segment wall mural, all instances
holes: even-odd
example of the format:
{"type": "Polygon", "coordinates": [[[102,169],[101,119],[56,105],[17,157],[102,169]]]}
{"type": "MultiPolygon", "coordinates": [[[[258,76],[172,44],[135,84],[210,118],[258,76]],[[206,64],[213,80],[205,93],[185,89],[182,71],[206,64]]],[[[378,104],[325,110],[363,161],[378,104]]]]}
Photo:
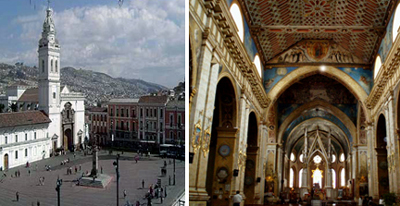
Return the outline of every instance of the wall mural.
{"type": "MultiPolygon", "coordinates": [[[[341,70],[347,74],[357,82],[358,82],[360,86],[364,89],[367,94],[369,94],[373,86],[373,74],[371,70],[367,70],[362,68],[352,67],[336,67],[341,70]]],[[[270,69],[266,69],[264,72],[264,86],[267,93],[286,75],[291,72],[299,68],[297,67],[275,67],[270,69]]]]}
{"type": "MultiPolygon", "coordinates": [[[[250,33],[249,28],[249,27],[246,21],[244,21],[244,32],[245,30],[244,39],[244,45],[247,52],[252,62],[254,61],[254,58],[257,53],[258,52],[255,44],[250,33]]],[[[245,19],[244,17],[243,15],[243,19],[245,19]]]]}
{"type": "Polygon", "coordinates": [[[341,63],[347,63],[366,64],[369,62],[365,62],[357,57],[353,54],[332,41],[326,40],[304,40],[297,43],[289,49],[278,56],[274,57],[273,59],[268,62],[269,64],[290,63],[308,63],[313,62],[328,63],[332,63],[336,64],[341,63]]]}
{"type": "Polygon", "coordinates": [[[331,104],[339,109],[347,115],[356,126],[357,114],[357,101],[347,88],[338,82],[328,77],[318,74],[303,79],[297,82],[292,85],[279,97],[278,102],[278,113],[280,118],[278,120],[278,125],[281,125],[284,120],[297,108],[304,104],[314,100],[322,100],[331,104]]]}
{"type": "Polygon", "coordinates": [[[288,137],[288,136],[293,129],[298,125],[304,121],[314,118],[319,117],[330,121],[338,126],[345,134],[349,139],[349,142],[353,142],[353,138],[350,133],[346,126],[334,115],[326,111],[322,110],[311,109],[306,112],[303,113],[297,118],[291,122],[284,132],[282,139],[285,143],[288,137]]]}
{"type": "Polygon", "coordinates": [[[379,48],[378,53],[380,56],[383,64],[392,46],[392,35],[393,19],[394,11],[386,29],[386,33],[381,43],[379,48]]]}

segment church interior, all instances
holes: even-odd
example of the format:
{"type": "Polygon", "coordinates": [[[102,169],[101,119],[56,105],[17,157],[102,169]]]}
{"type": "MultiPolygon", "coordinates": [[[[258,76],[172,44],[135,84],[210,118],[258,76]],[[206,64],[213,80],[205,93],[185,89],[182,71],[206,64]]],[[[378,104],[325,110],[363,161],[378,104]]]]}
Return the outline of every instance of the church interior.
{"type": "Polygon", "coordinates": [[[241,205],[258,205],[295,202],[309,198],[313,200],[344,202],[356,202],[365,196],[372,197],[376,203],[388,193],[400,194],[400,135],[400,72],[399,68],[400,54],[400,9],[398,0],[225,0],[189,0],[189,85],[190,91],[189,110],[190,114],[189,193],[190,205],[233,205],[232,197],[238,190],[243,198],[241,205]]]}

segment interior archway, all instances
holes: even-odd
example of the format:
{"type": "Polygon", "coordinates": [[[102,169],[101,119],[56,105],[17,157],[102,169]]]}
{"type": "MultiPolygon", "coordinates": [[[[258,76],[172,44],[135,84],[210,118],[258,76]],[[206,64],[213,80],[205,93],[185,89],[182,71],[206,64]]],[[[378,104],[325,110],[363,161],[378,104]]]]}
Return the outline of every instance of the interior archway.
{"type": "Polygon", "coordinates": [[[255,184],[257,184],[257,180],[256,173],[257,169],[256,164],[257,166],[258,143],[258,125],[256,116],[254,112],[251,112],[249,116],[248,126],[247,143],[247,155],[245,172],[244,181],[245,184],[244,189],[244,194],[249,198],[245,200],[245,204],[252,204],[254,201],[254,194],[255,184]]]}
{"type": "Polygon", "coordinates": [[[226,191],[222,185],[231,181],[233,177],[232,170],[233,172],[233,157],[231,153],[231,148],[233,148],[235,144],[235,139],[237,130],[236,128],[236,97],[232,83],[229,78],[223,76],[218,83],[217,86],[212,126],[207,169],[206,190],[209,195],[211,204],[220,205],[226,204],[229,202],[229,198],[221,198],[219,197],[229,196],[229,191],[226,191]],[[218,194],[214,193],[218,190],[218,194]]]}
{"type": "MultiPolygon", "coordinates": [[[[360,101],[362,106],[365,111],[367,111],[367,107],[363,102],[368,96],[365,90],[352,78],[344,72],[334,67],[330,66],[324,66],[324,70],[319,66],[303,66],[305,67],[300,67],[284,76],[268,93],[268,97],[272,100],[271,106],[277,101],[281,94],[285,91],[292,85],[300,80],[313,75],[318,74],[323,75],[336,80],[344,86],[355,96],[358,101],[360,101]]],[[[367,121],[370,121],[370,117],[369,113],[365,113],[367,121]]]]}
{"type": "Polygon", "coordinates": [[[388,171],[387,148],[387,136],[386,121],[385,117],[382,113],[379,117],[377,124],[376,131],[376,147],[375,149],[377,153],[378,170],[379,192],[379,196],[380,196],[388,192],[389,192],[389,176],[388,171]]]}

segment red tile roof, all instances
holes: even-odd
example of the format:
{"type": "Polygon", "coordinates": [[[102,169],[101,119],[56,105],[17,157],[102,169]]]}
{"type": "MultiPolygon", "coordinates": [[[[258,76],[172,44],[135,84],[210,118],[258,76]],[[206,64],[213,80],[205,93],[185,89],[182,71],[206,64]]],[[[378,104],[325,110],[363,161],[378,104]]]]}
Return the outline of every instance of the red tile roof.
{"type": "Polygon", "coordinates": [[[21,126],[26,125],[30,125],[39,124],[50,123],[51,121],[48,117],[47,115],[40,111],[24,111],[24,112],[4,113],[0,114],[0,128],[11,127],[21,126]]]}
{"type": "Polygon", "coordinates": [[[139,103],[165,103],[163,104],[167,103],[168,99],[168,96],[144,96],[140,97],[139,103]]]}
{"type": "Polygon", "coordinates": [[[38,95],[39,93],[38,88],[34,88],[30,89],[27,89],[21,96],[18,101],[23,102],[39,102],[39,98],[38,95]]]}

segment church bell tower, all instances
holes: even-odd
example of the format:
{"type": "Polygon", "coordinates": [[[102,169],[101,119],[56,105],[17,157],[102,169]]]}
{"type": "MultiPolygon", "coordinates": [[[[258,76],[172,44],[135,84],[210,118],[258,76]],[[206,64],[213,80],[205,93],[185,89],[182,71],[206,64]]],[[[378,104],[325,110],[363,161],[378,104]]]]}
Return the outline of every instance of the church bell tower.
{"type": "MultiPolygon", "coordinates": [[[[46,11],[47,13],[43,26],[42,36],[39,42],[38,52],[39,84],[39,109],[46,113],[52,121],[49,126],[48,133],[49,137],[55,137],[54,135],[60,136],[60,125],[61,123],[60,106],[60,46],[58,41],[56,38],[56,32],[54,22],[52,17],[53,11],[49,6],[46,11]]],[[[60,147],[60,138],[57,139],[57,147],[60,147]]]]}

